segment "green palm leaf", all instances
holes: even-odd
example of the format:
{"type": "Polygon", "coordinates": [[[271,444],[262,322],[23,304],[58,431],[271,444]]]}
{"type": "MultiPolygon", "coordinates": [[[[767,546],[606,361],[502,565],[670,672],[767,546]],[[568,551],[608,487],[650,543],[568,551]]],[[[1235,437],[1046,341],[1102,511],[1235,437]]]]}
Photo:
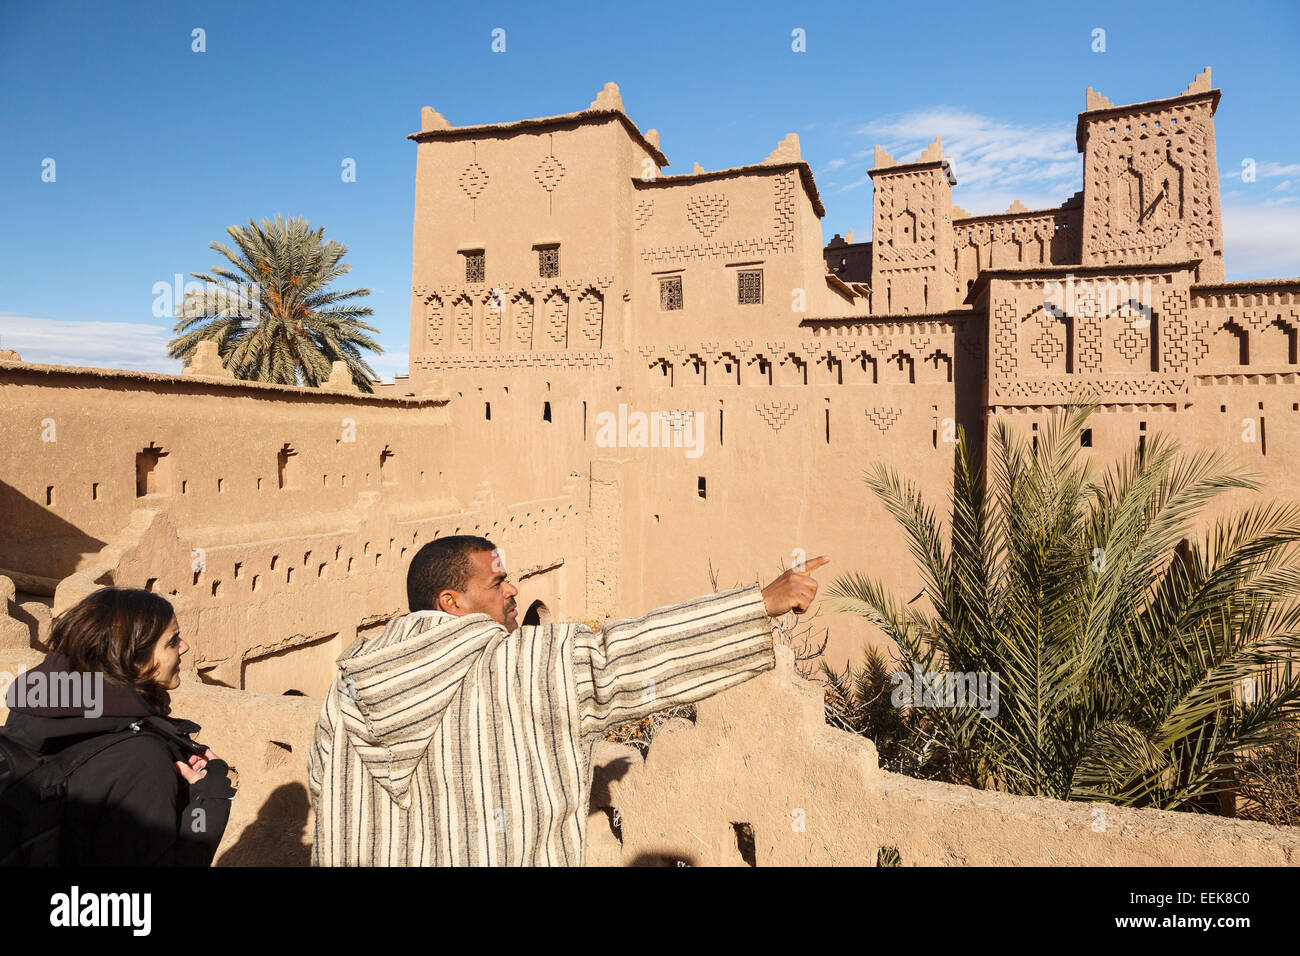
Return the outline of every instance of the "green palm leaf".
{"type": "MultiPolygon", "coordinates": [[[[997,716],[985,717],[972,708],[921,707],[906,732],[929,742],[957,781],[1029,794],[1167,808],[1204,807],[1207,800],[1235,786],[1234,767],[1252,754],[1273,745],[1300,717],[1300,583],[1300,505],[1258,504],[1214,523],[1199,538],[1193,531],[1205,510],[1227,491],[1258,491],[1258,484],[1218,452],[1185,453],[1159,434],[1101,474],[1079,456],[1079,436],[1094,408],[1067,406],[1030,441],[1001,420],[993,425],[987,467],[961,433],[945,524],[915,484],[880,466],[867,475],[867,484],[903,529],[923,585],[923,602],[902,604],[882,585],[853,572],[840,577],[830,591],[839,608],[863,616],[896,645],[903,671],[982,673],[998,678],[997,716]]],[[[850,699],[862,689],[846,679],[838,689],[850,699]]]]}
{"type": "Polygon", "coordinates": [[[363,351],[383,353],[378,341],[370,335],[379,331],[363,320],[374,313],[353,301],[369,294],[369,289],[330,290],[326,286],[351,270],[341,259],[348,249],[336,240],[324,240],[324,229],[312,230],[305,219],[277,219],[227,228],[235,249],[214,241],[210,246],[230,263],[193,276],[206,284],[202,291],[189,293],[179,311],[175,337],[169,344],[169,357],[189,360],[201,341],[216,341],[219,356],[239,379],[318,387],[328,379],[335,361],[345,361],[355,383],[362,391],[373,392],[374,371],[365,360],[363,351]]]}

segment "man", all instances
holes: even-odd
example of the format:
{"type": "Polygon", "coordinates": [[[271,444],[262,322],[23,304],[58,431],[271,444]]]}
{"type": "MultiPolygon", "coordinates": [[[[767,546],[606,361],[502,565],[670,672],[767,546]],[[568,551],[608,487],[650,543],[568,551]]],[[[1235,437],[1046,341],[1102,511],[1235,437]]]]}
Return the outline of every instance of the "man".
{"type": "MultiPolygon", "coordinates": [[[[705,698],[775,667],[770,617],[808,610],[818,584],[804,571],[788,570],[763,589],[754,584],[652,611],[640,618],[610,622],[597,630],[573,623],[518,627],[515,595],[499,552],[487,538],[455,535],[428,543],[416,554],[407,576],[409,614],[392,620],[381,636],[355,642],[338,662],[338,675],[326,696],[309,761],[309,781],[316,818],[312,865],[582,865],[591,781],[591,751],[609,727],[705,698]]],[[[821,556],[807,563],[810,572],[830,560],[821,556]]]]}

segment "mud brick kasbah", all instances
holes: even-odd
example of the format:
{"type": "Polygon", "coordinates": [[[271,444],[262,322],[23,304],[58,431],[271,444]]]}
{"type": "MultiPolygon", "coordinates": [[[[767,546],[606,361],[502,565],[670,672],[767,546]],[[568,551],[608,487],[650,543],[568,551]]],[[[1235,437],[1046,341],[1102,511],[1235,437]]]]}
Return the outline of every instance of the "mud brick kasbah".
{"type": "MultiPolygon", "coordinates": [[[[910,596],[921,588],[900,533],[860,479],[877,460],[901,469],[937,500],[947,491],[957,427],[979,441],[999,417],[1030,433],[1075,396],[1098,400],[1088,453],[1104,461],[1161,431],[1191,447],[1220,447],[1262,476],[1270,495],[1295,499],[1300,438],[1300,278],[1226,282],[1213,118],[1221,98],[1207,68],[1177,95],[1122,106],[1089,89],[1077,126],[1083,188],[1053,208],[970,213],[952,203],[958,176],[938,140],[914,158],[875,149],[872,241],[822,234],[823,203],[794,133],[753,164],[672,175],[657,131],[636,126],[611,82],[580,112],[504,123],[458,126],[426,106],[417,133],[409,375],[363,395],[340,370],[320,389],[238,382],[208,347],[179,375],[39,365],[0,351],[0,670],[14,674],[39,659],[54,616],[100,585],[143,586],[170,597],[194,653],[176,705],[241,772],[241,793],[217,863],[306,864],[311,831],[305,777],[309,735],[339,652],[405,610],[404,569],[421,544],[447,533],[481,533],[503,547],[529,621],[623,617],[710,590],[774,576],[799,553],[833,555],[822,577],[857,569],[910,596]],[[649,414],[659,442],[635,441],[637,413],[649,414]]],[[[1300,863],[1300,839],[1287,830],[1232,819],[1110,808],[1100,831],[1088,806],[913,780],[880,771],[871,742],[825,726],[818,687],[797,677],[789,651],[778,649],[778,669],[699,705],[696,722],[670,720],[648,752],[609,743],[596,749],[590,864],[659,860],[745,866],[736,834],[748,823],[757,863],[875,863],[880,846],[897,847],[903,863],[1300,863]]],[[[833,664],[855,658],[871,635],[859,620],[822,611],[833,664]]]]}

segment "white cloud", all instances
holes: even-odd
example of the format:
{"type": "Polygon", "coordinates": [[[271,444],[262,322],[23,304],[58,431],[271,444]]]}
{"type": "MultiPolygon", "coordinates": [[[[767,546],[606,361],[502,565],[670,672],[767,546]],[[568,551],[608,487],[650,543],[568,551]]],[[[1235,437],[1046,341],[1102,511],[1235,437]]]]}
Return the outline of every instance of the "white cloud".
{"type": "Polygon", "coordinates": [[[844,167],[847,163],[847,159],[843,158],[837,158],[831,160],[825,164],[819,172],[819,174],[833,171],[844,167]]]}
{"type": "Polygon", "coordinates": [[[1075,145],[1073,124],[1019,125],[954,108],[932,107],[874,121],[856,129],[857,134],[872,137],[900,162],[911,162],[938,137],[942,137],[944,155],[951,163],[959,185],[953,191],[953,202],[975,215],[1005,211],[1016,198],[1032,209],[1057,207],[1082,187],[1082,158],[1075,145]]]}
{"type": "MultiPolygon", "coordinates": [[[[24,361],[32,363],[179,374],[184,363],[167,357],[167,345],[175,333],[170,325],[126,322],[94,321],[66,321],[0,312],[0,348],[16,350],[24,361]]],[[[392,382],[394,374],[407,374],[409,359],[407,349],[368,357],[368,363],[385,381],[392,382]]]]}
{"type": "Polygon", "coordinates": [[[409,367],[409,354],[407,350],[397,351],[390,351],[386,350],[383,354],[366,358],[367,363],[381,379],[384,383],[393,384],[395,374],[407,375],[409,367]]]}
{"type": "Polygon", "coordinates": [[[180,372],[182,362],[167,358],[167,344],[174,333],[169,325],[100,321],[66,321],[0,312],[0,347],[16,350],[24,361],[41,364],[66,365],[173,373],[180,372]]]}
{"type": "MultiPolygon", "coordinates": [[[[944,156],[950,160],[959,185],[953,189],[953,202],[974,215],[1002,212],[1017,198],[1031,209],[1056,207],[1082,188],[1082,155],[1077,152],[1074,123],[1036,125],[1018,124],[954,108],[931,107],[880,119],[857,128],[855,133],[882,145],[898,162],[911,162],[938,137],[942,137],[944,156]]],[[[1300,276],[1300,195],[1263,197],[1241,182],[1241,169],[1230,169],[1222,174],[1224,237],[1228,278],[1238,279],[1300,276]]],[[[1300,164],[1263,161],[1256,164],[1257,178],[1285,180],[1267,192],[1293,192],[1300,181],[1300,164]]],[[[850,191],[871,182],[867,175],[839,187],[838,192],[850,191]]],[[[873,159],[872,148],[851,152],[854,159],[873,159]]]]}
{"type": "Polygon", "coordinates": [[[1281,203],[1265,206],[1222,205],[1226,271],[1229,279],[1244,279],[1300,276],[1300,211],[1281,203]]]}
{"type": "Polygon", "coordinates": [[[1255,181],[1273,179],[1284,179],[1282,183],[1274,187],[1274,191],[1283,190],[1296,186],[1296,181],[1289,177],[1300,177],[1300,164],[1282,164],[1271,161],[1256,162],[1252,160],[1245,160],[1240,168],[1229,166],[1220,170],[1220,186],[1224,189],[1241,185],[1248,189],[1254,186],[1255,181]],[[1254,176],[1254,181],[1242,178],[1252,171],[1254,176]]]}
{"type": "Polygon", "coordinates": [[[836,192],[844,192],[861,187],[871,182],[870,175],[864,175],[856,180],[839,188],[836,192]]]}

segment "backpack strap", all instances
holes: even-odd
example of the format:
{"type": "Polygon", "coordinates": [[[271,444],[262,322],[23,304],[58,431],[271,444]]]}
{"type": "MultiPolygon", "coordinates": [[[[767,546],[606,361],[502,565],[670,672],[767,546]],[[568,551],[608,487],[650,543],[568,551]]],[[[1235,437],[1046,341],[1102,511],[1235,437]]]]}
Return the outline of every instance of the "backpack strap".
{"type": "Polygon", "coordinates": [[[56,781],[41,788],[40,797],[43,799],[57,795],[60,789],[65,786],[70,776],[85,763],[109,748],[121,742],[137,737],[146,726],[141,720],[136,720],[125,729],[116,732],[104,733],[66,748],[60,752],[56,758],[60,766],[60,776],[56,781]]]}

